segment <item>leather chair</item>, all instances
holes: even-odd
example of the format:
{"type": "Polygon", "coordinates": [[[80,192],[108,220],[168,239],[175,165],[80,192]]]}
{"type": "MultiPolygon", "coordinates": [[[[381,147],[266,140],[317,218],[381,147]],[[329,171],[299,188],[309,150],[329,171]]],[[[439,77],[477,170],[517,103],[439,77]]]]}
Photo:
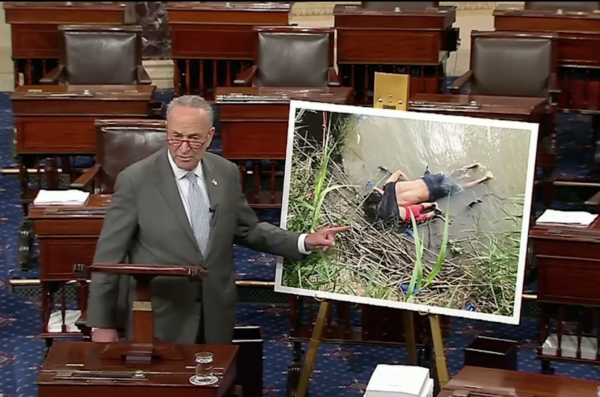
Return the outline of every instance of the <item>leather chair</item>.
{"type": "Polygon", "coordinates": [[[290,26],[280,27],[261,27],[254,27],[255,36],[254,59],[254,65],[239,74],[234,83],[243,86],[272,87],[296,87],[309,88],[333,86],[340,86],[340,81],[334,67],[334,60],[335,30],[330,28],[311,28],[290,26]]]}
{"type": "Polygon", "coordinates": [[[594,11],[600,9],[600,2],[525,2],[525,10],[556,10],[560,9],[568,11],[594,11]]]}
{"type": "Polygon", "coordinates": [[[120,26],[62,25],[58,27],[60,52],[59,59],[59,65],[40,80],[41,84],[80,85],[138,85],[151,84],[152,82],[142,65],[142,28],[138,26],[120,26]]]}
{"type": "Polygon", "coordinates": [[[166,147],[166,122],[161,120],[127,119],[101,119],[95,121],[96,137],[96,164],[87,170],[69,186],[73,189],[92,189],[93,193],[109,194],[113,193],[116,180],[119,173],[129,166],[153,154],[159,150],[166,147]]]}
{"type": "Polygon", "coordinates": [[[545,205],[549,206],[552,199],[552,175],[555,163],[554,147],[555,137],[554,133],[556,105],[560,93],[556,76],[557,64],[557,35],[548,33],[490,32],[472,31],[471,36],[471,49],[470,70],[458,78],[449,89],[451,93],[457,94],[468,85],[471,95],[543,97],[548,99],[547,109],[542,121],[540,131],[541,150],[539,152],[537,165],[544,170],[544,187],[543,199],[545,205]]]}
{"type": "Polygon", "coordinates": [[[468,84],[472,95],[547,97],[551,104],[555,104],[559,92],[556,76],[557,62],[556,35],[552,34],[523,33],[513,32],[490,32],[472,31],[471,36],[471,49],[470,70],[458,78],[450,88],[452,93],[457,93],[468,84]]]}
{"type": "Polygon", "coordinates": [[[439,2],[361,2],[361,7],[368,10],[392,10],[396,8],[405,9],[414,9],[435,8],[439,7],[439,2]]]}

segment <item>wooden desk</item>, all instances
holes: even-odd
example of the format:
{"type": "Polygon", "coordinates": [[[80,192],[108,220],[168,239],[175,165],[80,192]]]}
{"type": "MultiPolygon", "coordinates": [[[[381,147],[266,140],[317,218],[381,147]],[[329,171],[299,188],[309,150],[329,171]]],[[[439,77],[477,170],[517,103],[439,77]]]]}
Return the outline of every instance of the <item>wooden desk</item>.
{"type": "MultiPolygon", "coordinates": [[[[73,181],[78,173],[71,166],[71,155],[95,154],[96,138],[94,123],[96,118],[144,118],[152,115],[152,100],[156,87],[147,85],[127,86],[123,85],[107,86],[45,86],[19,86],[11,96],[13,107],[17,142],[16,147],[17,160],[21,182],[21,197],[26,215],[28,206],[38,189],[31,189],[29,183],[29,170],[40,171],[40,161],[44,159],[44,178],[48,189],[58,188],[60,174],[68,174],[73,181]],[[61,157],[59,170],[56,156],[61,157]]],[[[27,268],[32,240],[27,222],[23,222],[21,233],[22,240],[20,252],[20,263],[27,268]]]]}
{"type": "Polygon", "coordinates": [[[67,332],[64,315],[65,311],[64,303],[61,308],[63,324],[61,333],[49,333],[47,325],[54,308],[52,304],[55,294],[60,291],[61,301],[65,302],[64,285],[71,280],[77,280],[77,302],[79,309],[85,312],[87,297],[87,281],[76,277],[73,269],[75,264],[91,265],[92,263],[98,238],[102,228],[105,212],[110,202],[110,195],[91,195],[87,202],[84,206],[73,207],[59,206],[30,206],[28,216],[32,224],[33,233],[37,236],[39,241],[42,327],[42,334],[47,338],[68,336],[72,338],[73,334],[67,332]]]}
{"type": "Polygon", "coordinates": [[[253,27],[258,25],[287,26],[292,3],[212,2],[168,2],[167,7],[171,31],[172,53],[175,69],[175,90],[178,95],[197,94],[212,100],[216,86],[232,86],[236,75],[252,65],[254,46],[253,27]]]}
{"type": "Polygon", "coordinates": [[[471,117],[532,122],[539,123],[546,107],[546,98],[508,97],[469,95],[428,94],[418,94],[410,97],[409,110],[413,111],[471,117]]]}
{"type": "Polygon", "coordinates": [[[281,207],[282,187],[282,173],[277,171],[276,162],[285,160],[289,117],[289,103],[291,99],[340,104],[348,104],[352,102],[352,89],[343,87],[299,89],[293,88],[262,88],[254,87],[224,88],[218,87],[216,91],[216,103],[219,107],[223,151],[222,156],[239,164],[243,184],[248,201],[253,208],[277,208],[281,207]],[[262,182],[261,160],[271,162],[271,168],[266,179],[268,187],[262,182]],[[246,165],[248,160],[253,160],[251,166],[246,165]]]}
{"type": "Polygon", "coordinates": [[[549,361],[569,361],[582,363],[599,364],[600,360],[595,349],[590,353],[584,351],[584,344],[599,344],[600,335],[592,330],[598,324],[597,311],[600,306],[600,296],[597,289],[600,284],[600,219],[596,219],[589,227],[583,227],[556,225],[535,225],[530,232],[530,240],[537,263],[538,297],[540,304],[540,347],[538,347],[538,356],[542,361],[542,372],[553,373],[549,361]],[[573,322],[579,323],[575,332],[567,332],[564,322],[567,321],[569,306],[579,306],[579,318],[573,322]],[[559,349],[543,349],[543,343],[549,338],[555,339],[554,348],[559,342],[559,349]],[[576,344],[582,343],[580,351],[569,351],[569,338],[574,339],[576,344]],[[556,321],[550,321],[551,315],[556,321]],[[581,309],[582,306],[589,309],[581,309]]]}
{"type": "Polygon", "coordinates": [[[229,391],[233,388],[237,373],[236,358],[238,347],[233,345],[178,345],[179,350],[183,353],[183,360],[162,360],[152,364],[145,372],[144,379],[136,380],[133,376],[137,368],[127,368],[122,360],[99,359],[99,356],[107,344],[84,342],[61,342],[53,345],[41,369],[36,382],[40,397],[79,397],[83,395],[94,397],[109,395],[113,397],[124,397],[137,394],[145,394],[151,396],[176,393],[184,397],[222,397],[229,396],[229,391]],[[189,379],[195,372],[195,353],[201,351],[213,352],[214,358],[214,367],[220,378],[219,382],[211,386],[200,387],[190,384],[189,379]],[[106,371],[125,375],[129,374],[128,379],[121,382],[105,380],[111,376],[109,374],[103,379],[97,373],[106,371]],[[85,378],[77,373],[81,371],[92,371],[96,373],[96,379],[90,373],[85,378]]]}
{"type": "Polygon", "coordinates": [[[21,155],[28,154],[94,154],[96,149],[94,122],[95,118],[147,118],[150,112],[149,105],[153,97],[156,87],[147,85],[127,86],[123,85],[107,86],[47,86],[19,86],[11,96],[17,135],[17,153],[21,155]]]}
{"type": "Polygon", "coordinates": [[[452,397],[452,392],[461,390],[469,391],[475,395],[512,396],[560,397],[589,396],[595,396],[598,388],[598,382],[571,378],[563,376],[554,376],[485,368],[466,366],[445,385],[438,397],[452,397]]]}
{"type": "Polygon", "coordinates": [[[597,69],[600,65],[600,13],[592,12],[575,12],[565,11],[561,13],[551,10],[524,10],[514,6],[502,5],[496,8],[494,12],[494,25],[496,30],[507,31],[517,31],[552,32],[558,34],[558,62],[559,70],[558,77],[560,82],[561,92],[557,106],[564,111],[594,113],[600,113],[600,80],[597,74],[597,69]]]}
{"type": "Polygon", "coordinates": [[[5,18],[7,24],[11,25],[12,47],[12,57],[14,65],[15,86],[37,84],[42,77],[56,66],[59,56],[59,35],[57,27],[62,24],[119,25],[135,23],[135,13],[134,2],[75,2],[4,2],[5,18]]]}
{"type": "Polygon", "coordinates": [[[334,9],[335,25],[337,32],[337,60],[340,77],[344,86],[354,87],[356,103],[373,105],[374,72],[411,74],[410,90],[411,96],[418,93],[437,93],[441,91],[444,74],[444,65],[450,53],[457,50],[458,28],[451,28],[456,19],[456,6],[449,6],[427,9],[411,9],[370,11],[359,6],[336,5],[334,9]]]}

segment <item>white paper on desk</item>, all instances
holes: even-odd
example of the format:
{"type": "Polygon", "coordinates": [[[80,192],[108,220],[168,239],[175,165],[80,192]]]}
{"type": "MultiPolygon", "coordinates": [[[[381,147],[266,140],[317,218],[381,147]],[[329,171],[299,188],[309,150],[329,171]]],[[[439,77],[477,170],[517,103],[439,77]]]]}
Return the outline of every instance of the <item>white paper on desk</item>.
{"type": "Polygon", "coordinates": [[[420,397],[425,392],[425,397],[428,393],[427,389],[429,377],[429,369],[417,366],[381,365],[377,366],[370,379],[365,393],[365,397],[420,397]]]}
{"type": "Polygon", "coordinates": [[[40,190],[34,201],[34,205],[84,205],[91,193],[78,190],[40,190]]]}
{"type": "Polygon", "coordinates": [[[575,225],[588,226],[597,218],[598,214],[592,214],[588,212],[580,211],[564,211],[552,210],[548,209],[537,219],[536,224],[556,224],[575,225]]]}

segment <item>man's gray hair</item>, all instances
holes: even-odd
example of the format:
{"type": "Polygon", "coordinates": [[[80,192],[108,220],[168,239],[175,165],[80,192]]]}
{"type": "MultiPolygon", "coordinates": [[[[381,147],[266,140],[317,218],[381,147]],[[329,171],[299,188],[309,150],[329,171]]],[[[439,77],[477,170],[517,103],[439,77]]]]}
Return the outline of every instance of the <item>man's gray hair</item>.
{"type": "Polygon", "coordinates": [[[214,116],[214,111],[212,105],[203,98],[199,96],[195,95],[186,95],[174,98],[168,105],[167,108],[166,117],[168,118],[171,113],[173,108],[177,106],[188,108],[198,109],[204,112],[207,116],[209,120],[211,126],[213,126],[214,116]]]}

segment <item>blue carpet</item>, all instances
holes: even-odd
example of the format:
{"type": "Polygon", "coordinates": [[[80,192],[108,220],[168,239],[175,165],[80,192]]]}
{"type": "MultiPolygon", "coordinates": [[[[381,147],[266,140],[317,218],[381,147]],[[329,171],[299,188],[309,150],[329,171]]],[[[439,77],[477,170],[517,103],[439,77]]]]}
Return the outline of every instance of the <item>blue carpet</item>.
{"type": "MultiPolygon", "coordinates": [[[[18,180],[14,177],[0,178],[0,397],[33,397],[38,395],[34,384],[44,351],[44,342],[37,336],[40,329],[39,303],[10,293],[9,282],[10,278],[37,278],[36,272],[22,273],[16,263],[17,235],[21,212],[18,180]]],[[[347,346],[322,344],[311,386],[314,395],[327,395],[332,397],[360,396],[375,366],[379,363],[406,363],[406,354],[402,348],[347,346]]],[[[281,397],[285,395],[286,380],[285,372],[291,359],[291,345],[288,340],[289,326],[288,306],[267,306],[249,305],[238,308],[238,324],[262,325],[266,337],[264,381],[266,396],[281,397]]],[[[525,319],[519,327],[454,319],[451,334],[446,347],[449,370],[452,376],[462,367],[464,347],[478,335],[483,334],[519,340],[519,371],[538,372],[540,367],[535,358],[535,348],[537,337],[537,322],[525,319]]],[[[591,175],[586,164],[593,154],[589,132],[589,117],[560,115],[558,129],[559,146],[572,151],[560,157],[556,175],[563,179],[589,179],[591,175]]],[[[275,261],[273,257],[238,247],[235,252],[237,279],[274,280],[275,261]]],[[[8,93],[0,93],[0,168],[14,166],[12,111],[8,93]]],[[[600,369],[591,366],[556,363],[556,374],[596,380],[600,378],[600,369]]],[[[277,223],[278,212],[268,211],[260,214],[264,220],[277,223]]],[[[157,99],[168,101],[172,94],[168,91],[160,91],[157,99]]],[[[220,139],[215,139],[214,152],[220,152],[220,139]]],[[[556,208],[568,208],[570,203],[555,203],[556,208]]],[[[80,161],[91,163],[89,158],[80,161]]]]}

